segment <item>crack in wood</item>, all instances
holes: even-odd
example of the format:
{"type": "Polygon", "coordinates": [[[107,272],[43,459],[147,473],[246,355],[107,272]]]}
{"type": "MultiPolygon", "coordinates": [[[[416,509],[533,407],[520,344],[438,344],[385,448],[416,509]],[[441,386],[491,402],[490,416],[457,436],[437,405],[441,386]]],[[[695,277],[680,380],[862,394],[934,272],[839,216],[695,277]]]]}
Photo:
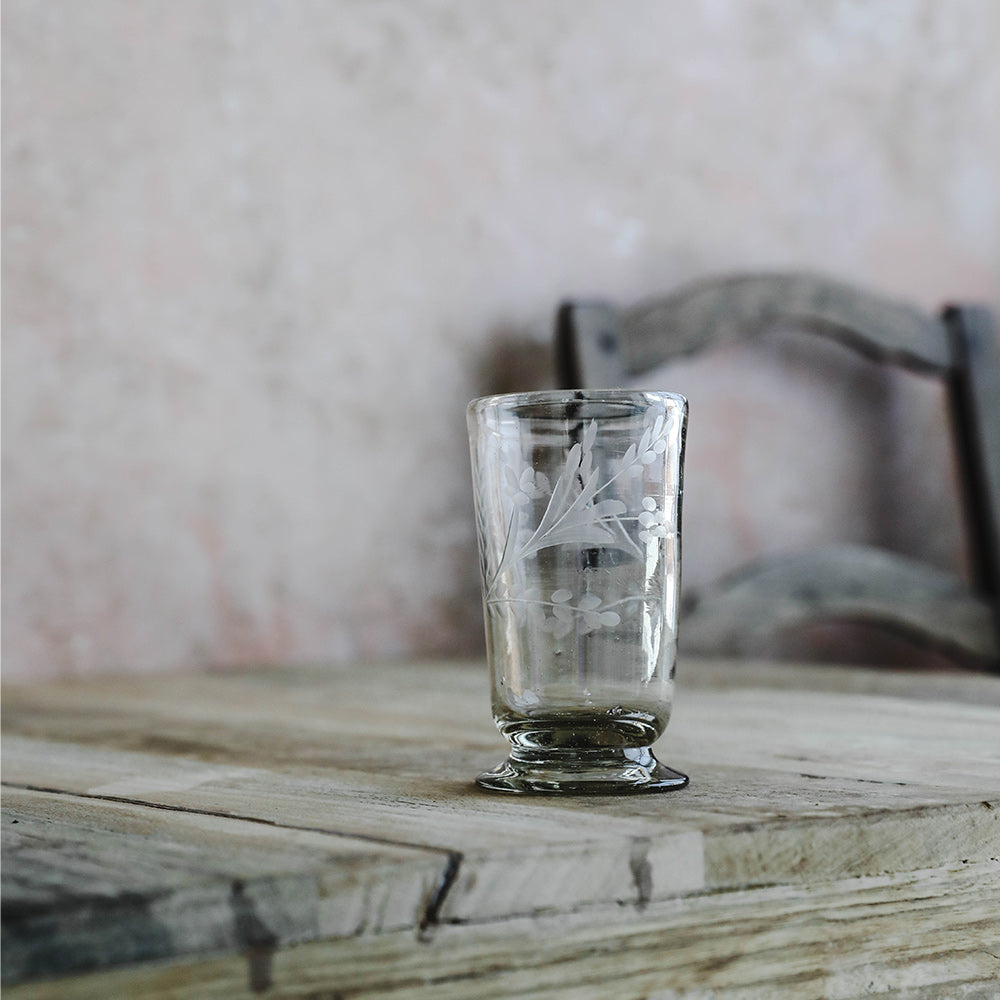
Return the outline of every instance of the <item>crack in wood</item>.
{"type": "Polygon", "coordinates": [[[633,839],[629,862],[630,869],[637,894],[636,905],[640,911],[644,910],[653,895],[653,886],[652,867],[648,856],[651,842],[649,837],[638,837],[633,839]]]}
{"type": "Polygon", "coordinates": [[[2,781],[0,786],[41,793],[131,805],[165,811],[252,823],[277,829],[292,830],[415,850],[422,850],[450,857],[452,852],[445,848],[414,843],[357,832],[341,831],[324,827],[287,823],[242,813],[212,810],[189,806],[182,806],[131,797],[75,791],[16,782],[2,781]]]}
{"type": "Polygon", "coordinates": [[[274,953],[279,943],[279,938],[261,919],[252,900],[246,894],[243,880],[238,879],[233,881],[230,903],[233,912],[236,938],[241,944],[248,960],[249,985],[251,992],[258,993],[268,990],[273,984],[272,966],[274,953]]]}
{"type": "Polygon", "coordinates": [[[421,919],[418,926],[417,937],[421,942],[429,942],[433,936],[433,929],[438,925],[441,909],[446,897],[455,883],[464,856],[459,852],[449,852],[447,864],[439,880],[429,896],[421,919]]]}
{"type": "Polygon", "coordinates": [[[810,773],[800,772],[799,776],[806,779],[827,781],[846,780],[859,783],[882,785],[889,785],[901,787],[908,787],[911,783],[903,781],[888,781],[880,779],[860,778],[850,778],[842,779],[834,775],[822,775],[810,773]]]}

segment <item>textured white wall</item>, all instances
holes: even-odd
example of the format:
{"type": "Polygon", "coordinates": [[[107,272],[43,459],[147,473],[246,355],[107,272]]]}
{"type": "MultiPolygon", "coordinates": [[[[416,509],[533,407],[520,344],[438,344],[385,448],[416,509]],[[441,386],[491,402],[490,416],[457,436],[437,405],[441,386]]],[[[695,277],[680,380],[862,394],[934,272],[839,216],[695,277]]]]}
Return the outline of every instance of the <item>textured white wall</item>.
{"type": "MultiPolygon", "coordinates": [[[[10,677],[289,659],[341,660],[479,649],[481,632],[463,411],[467,399],[486,390],[546,385],[550,317],[564,294],[599,294],[627,302],[725,268],[810,267],[930,306],[960,295],[1000,303],[1000,5],[988,0],[787,3],[782,0],[573,0],[304,2],[300,0],[6,0],[3,7],[4,671],[10,677]]],[[[804,353],[778,339],[755,359],[733,350],[711,374],[700,362],[671,371],[669,386],[692,396],[684,572],[695,584],[753,551],[820,537],[882,537],[948,565],[960,563],[953,505],[933,498],[949,471],[932,386],[891,383],[831,347],[804,353]],[[768,434],[764,452],[733,432],[750,418],[768,434]],[[807,427],[810,446],[795,459],[788,428],[807,427]],[[904,479],[916,483],[892,506],[883,498],[904,479]]]]}

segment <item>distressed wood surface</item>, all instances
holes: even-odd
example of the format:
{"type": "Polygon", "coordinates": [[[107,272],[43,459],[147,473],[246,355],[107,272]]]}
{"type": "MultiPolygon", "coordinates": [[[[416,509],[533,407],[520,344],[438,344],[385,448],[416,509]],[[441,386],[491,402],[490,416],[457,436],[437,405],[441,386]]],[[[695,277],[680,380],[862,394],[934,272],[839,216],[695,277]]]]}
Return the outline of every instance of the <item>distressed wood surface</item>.
{"type": "Polygon", "coordinates": [[[221,821],[212,815],[176,810],[170,812],[122,801],[6,788],[3,803],[3,942],[5,979],[14,980],[74,970],[82,964],[109,966],[200,951],[271,949],[277,944],[411,927],[446,870],[448,855],[247,821],[221,821]]]}
{"type": "Polygon", "coordinates": [[[505,752],[489,717],[485,668],[480,664],[401,664],[333,671],[278,669],[226,675],[108,679],[11,688],[4,692],[3,975],[13,996],[184,996],[324,996],[602,996],[615,975],[629,978],[620,996],[819,996],[865,996],[867,975],[887,990],[950,984],[978,997],[1000,968],[995,941],[1000,855],[1000,681],[989,677],[692,660],[682,664],[674,718],[657,752],[693,777],[682,792],[626,798],[509,798],[476,790],[471,778],[505,752]]]}
{"type": "MultiPolygon", "coordinates": [[[[503,997],[551,1000],[666,1000],[681,997],[718,1000],[833,1000],[876,995],[919,1000],[997,1000],[997,959],[992,941],[1000,895],[997,865],[971,865],[821,884],[806,889],[781,887],[696,896],[649,906],[640,914],[619,907],[594,909],[564,917],[545,916],[476,925],[444,925],[418,947],[406,932],[304,945],[275,953],[273,971],[277,996],[298,998],[375,997],[396,1000],[488,1000],[503,997]]],[[[242,957],[226,956],[171,964],[161,963],[97,974],[82,980],[29,984],[13,991],[20,1000],[77,1000],[97,996],[187,1000],[191,983],[198,983],[197,996],[209,1000],[253,997],[242,957]]]]}

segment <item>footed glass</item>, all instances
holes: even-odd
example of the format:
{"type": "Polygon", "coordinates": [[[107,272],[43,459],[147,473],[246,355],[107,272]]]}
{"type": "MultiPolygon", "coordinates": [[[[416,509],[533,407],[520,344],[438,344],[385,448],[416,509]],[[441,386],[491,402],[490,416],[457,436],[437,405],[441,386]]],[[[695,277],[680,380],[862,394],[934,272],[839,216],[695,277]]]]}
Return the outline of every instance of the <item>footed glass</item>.
{"type": "Polygon", "coordinates": [[[682,788],[689,779],[656,760],[651,748],[670,720],[674,679],[680,559],[680,518],[687,405],[684,397],[667,392],[563,390],[486,397],[469,403],[468,415],[494,720],[511,747],[507,761],[476,778],[480,786],[500,791],[621,793],[682,788]]]}

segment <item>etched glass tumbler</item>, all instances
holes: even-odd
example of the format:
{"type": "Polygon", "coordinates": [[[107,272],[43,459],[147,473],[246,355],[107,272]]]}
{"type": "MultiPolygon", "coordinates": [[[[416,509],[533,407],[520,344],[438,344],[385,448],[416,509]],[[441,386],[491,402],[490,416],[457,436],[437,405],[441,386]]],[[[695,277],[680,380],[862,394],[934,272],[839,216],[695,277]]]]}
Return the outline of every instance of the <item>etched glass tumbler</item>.
{"type": "Polygon", "coordinates": [[[687,403],[682,396],[664,392],[564,390],[485,397],[469,404],[468,415],[494,720],[511,747],[508,760],[476,779],[482,787],[503,791],[616,793],[681,788],[688,778],[658,762],[650,748],[668,723],[672,701],[680,563],[680,516],[687,403]]]}

